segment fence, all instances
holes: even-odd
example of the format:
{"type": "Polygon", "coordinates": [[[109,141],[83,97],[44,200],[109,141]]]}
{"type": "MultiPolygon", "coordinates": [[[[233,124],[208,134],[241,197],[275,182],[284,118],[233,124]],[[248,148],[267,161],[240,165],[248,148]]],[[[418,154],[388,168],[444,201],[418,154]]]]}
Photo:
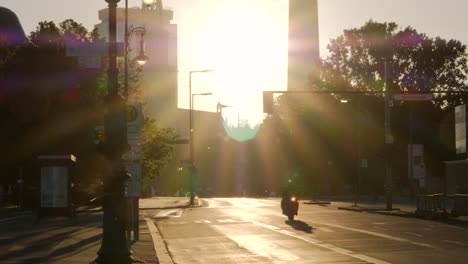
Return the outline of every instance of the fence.
{"type": "Polygon", "coordinates": [[[431,195],[421,195],[417,196],[417,206],[416,215],[422,217],[440,217],[445,218],[449,216],[457,217],[460,216],[468,216],[468,194],[443,195],[445,194],[433,194],[431,195]]]}

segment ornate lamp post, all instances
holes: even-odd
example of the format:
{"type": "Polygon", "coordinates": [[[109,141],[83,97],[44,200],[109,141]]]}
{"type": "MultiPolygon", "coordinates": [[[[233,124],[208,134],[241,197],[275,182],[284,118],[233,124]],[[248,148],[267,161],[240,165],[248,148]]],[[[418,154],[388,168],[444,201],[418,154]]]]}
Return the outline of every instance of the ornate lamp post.
{"type": "Polygon", "coordinates": [[[122,157],[122,154],[126,152],[127,147],[126,114],[126,105],[125,101],[118,93],[118,74],[116,54],[117,54],[116,35],[116,19],[117,3],[121,0],[104,0],[108,3],[109,17],[109,55],[108,79],[107,112],[105,119],[105,123],[106,139],[104,143],[104,151],[105,161],[102,165],[104,171],[103,180],[104,185],[103,206],[104,215],[103,220],[103,232],[101,246],[98,252],[96,263],[132,263],[131,252],[127,246],[126,231],[126,207],[124,194],[125,188],[125,182],[128,178],[122,157]]]}
{"type": "MultiPolygon", "coordinates": [[[[124,93],[126,98],[128,98],[128,68],[129,54],[131,50],[130,46],[130,42],[131,38],[134,33],[140,33],[139,51],[139,55],[135,59],[140,66],[142,66],[148,61],[148,57],[144,53],[145,47],[144,40],[144,36],[146,33],[146,27],[132,27],[128,28],[128,0],[125,0],[125,36],[124,40],[125,44],[124,69],[124,93]]],[[[153,3],[153,0],[144,0],[145,4],[149,5],[153,3]]]]}

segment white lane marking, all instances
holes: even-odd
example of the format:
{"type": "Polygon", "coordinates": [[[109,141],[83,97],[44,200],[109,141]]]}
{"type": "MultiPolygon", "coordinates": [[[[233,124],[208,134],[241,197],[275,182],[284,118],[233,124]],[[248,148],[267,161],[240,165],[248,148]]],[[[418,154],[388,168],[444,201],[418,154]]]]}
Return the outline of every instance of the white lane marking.
{"type": "Polygon", "coordinates": [[[230,219],[226,219],[222,220],[217,220],[218,222],[223,223],[233,223],[238,222],[238,221],[230,219]]]}
{"type": "Polygon", "coordinates": [[[362,233],[387,239],[402,242],[404,242],[424,247],[428,247],[433,248],[433,246],[429,244],[412,241],[408,239],[398,237],[384,234],[365,230],[354,228],[339,225],[326,223],[320,222],[315,222],[315,223],[329,226],[346,230],[362,233]]]}
{"type": "Polygon", "coordinates": [[[468,244],[460,242],[448,240],[442,240],[443,242],[455,244],[466,246],[468,246],[468,244]]]}
{"type": "Polygon", "coordinates": [[[230,239],[237,243],[239,247],[244,248],[256,255],[259,256],[265,257],[271,260],[275,263],[278,261],[294,261],[299,259],[299,257],[294,255],[283,249],[279,247],[274,243],[262,235],[236,235],[232,236],[226,236],[230,239]]]}
{"type": "Polygon", "coordinates": [[[374,228],[387,231],[390,229],[379,227],[381,226],[374,226],[374,228]]]}
{"type": "Polygon", "coordinates": [[[390,263],[361,254],[356,254],[349,250],[325,243],[319,240],[299,235],[298,235],[293,232],[285,230],[281,230],[280,228],[255,221],[247,219],[242,219],[254,224],[271,230],[282,234],[296,238],[323,248],[345,255],[365,261],[378,264],[390,264],[390,263]]]}
{"type": "Polygon", "coordinates": [[[276,203],[274,201],[258,199],[248,198],[211,198],[207,199],[202,199],[209,205],[204,207],[213,208],[246,208],[265,207],[269,207],[276,206],[276,203]]]}
{"type": "Polygon", "coordinates": [[[320,228],[316,228],[319,230],[321,230],[325,232],[336,232],[328,228],[322,227],[320,228]]]}
{"type": "Polygon", "coordinates": [[[404,232],[407,234],[414,235],[415,236],[422,237],[422,235],[414,233],[408,232],[404,232]]]}
{"type": "Polygon", "coordinates": [[[11,247],[7,250],[10,251],[16,251],[23,250],[27,247],[20,245],[16,245],[11,247]]]}
{"type": "Polygon", "coordinates": [[[29,216],[31,216],[31,214],[20,214],[22,215],[13,216],[1,219],[0,218],[0,223],[5,222],[11,221],[19,218],[23,218],[29,216]]]}
{"type": "Polygon", "coordinates": [[[159,218],[176,217],[181,217],[182,213],[183,213],[183,209],[171,209],[167,210],[162,210],[152,217],[155,218],[159,218]]]}
{"type": "Polygon", "coordinates": [[[244,218],[242,218],[243,221],[250,222],[256,225],[272,230],[279,230],[281,229],[275,226],[270,225],[261,223],[256,221],[244,218]]]}

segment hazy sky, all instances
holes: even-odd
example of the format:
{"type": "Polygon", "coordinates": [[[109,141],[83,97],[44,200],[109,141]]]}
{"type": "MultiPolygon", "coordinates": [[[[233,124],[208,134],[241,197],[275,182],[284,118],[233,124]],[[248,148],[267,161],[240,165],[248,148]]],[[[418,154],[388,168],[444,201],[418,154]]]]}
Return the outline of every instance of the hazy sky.
{"type": "MultiPolygon", "coordinates": [[[[163,5],[173,8],[175,17],[173,22],[179,25],[179,72],[182,73],[202,67],[209,67],[206,61],[219,64],[221,59],[228,60],[236,60],[235,56],[219,58],[219,54],[229,53],[226,49],[211,54],[211,58],[203,52],[212,52],[212,47],[225,36],[211,36],[212,45],[204,48],[197,47],[193,43],[204,44],[208,35],[216,31],[216,27],[204,30],[194,30],[195,25],[219,24],[230,29],[234,36],[241,39],[265,38],[278,40],[278,44],[266,50],[260,45],[261,55],[270,72],[259,73],[256,84],[259,89],[255,95],[248,96],[247,90],[236,92],[237,98],[232,92],[234,84],[238,87],[243,85],[232,81],[240,75],[223,76],[224,81],[213,82],[218,86],[216,92],[222,94],[217,99],[229,104],[233,104],[242,109],[250,109],[240,112],[246,118],[252,116],[252,111],[261,111],[261,100],[258,91],[263,90],[284,90],[286,83],[286,68],[283,64],[286,52],[285,47],[287,32],[287,0],[163,0],[163,5]],[[194,58],[195,54],[209,59],[202,62],[194,58]],[[258,25],[251,16],[261,14],[258,25]],[[267,36],[258,31],[263,28],[269,29],[267,36]],[[205,39],[197,39],[197,34],[205,39]],[[281,62],[274,66],[276,60],[281,62]],[[246,104],[254,104],[253,108],[246,104]],[[275,79],[268,77],[274,75],[275,79]],[[221,17],[216,17],[216,12],[221,17]]],[[[403,27],[410,26],[433,37],[438,36],[457,39],[468,45],[468,17],[466,13],[468,9],[468,0],[319,0],[319,26],[321,55],[326,57],[326,46],[330,39],[340,35],[344,29],[362,26],[369,18],[381,22],[394,22],[403,27]]],[[[83,24],[89,29],[99,22],[97,10],[107,7],[105,0],[0,0],[0,5],[13,10],[18,16],[27,34],[35,29],[39,21],[48,20],[59,22],[71,18],[83,24]]],[[[184,94],[187,86],[187,74],[179,74],[179,94],[184,94]]],[[[129,0],[129,6],[141,6],[141,0],[129,0]]],[[[261,64],[252,63],[253,67],[261,67],[261,64]]],[[[124,1],[120,0],[119,6],[124,7],[124,1]]]]}

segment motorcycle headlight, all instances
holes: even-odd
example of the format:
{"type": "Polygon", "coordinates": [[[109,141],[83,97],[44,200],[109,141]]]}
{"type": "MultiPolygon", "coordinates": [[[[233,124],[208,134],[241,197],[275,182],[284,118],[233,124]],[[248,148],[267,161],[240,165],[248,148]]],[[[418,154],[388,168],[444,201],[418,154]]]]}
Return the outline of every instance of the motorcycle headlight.
{"type": "Polygon", "coordinates": [[[294,202],[296,201],[296,198],[295,197],[291,197],[291,201],[294,202]]]}

